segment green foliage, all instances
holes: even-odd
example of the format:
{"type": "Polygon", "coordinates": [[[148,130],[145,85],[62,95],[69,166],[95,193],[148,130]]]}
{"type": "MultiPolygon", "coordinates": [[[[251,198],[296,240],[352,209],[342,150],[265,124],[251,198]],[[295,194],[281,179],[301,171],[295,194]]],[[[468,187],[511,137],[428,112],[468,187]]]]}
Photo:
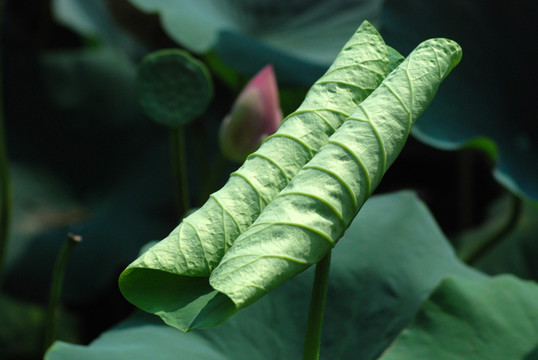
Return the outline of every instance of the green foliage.
{"type": "Polygon", "coordinates": [[[67,231],[83,235],[84,239],[67,265],[58,337],[45,359],[294,359],[318,353],[319,342],[303,336],[315,328],[306,318],[314,271],[308,267],[330,251],[332,259],[326,309],[315,322],[322,324],[321,359],[536,359],[538,354],[538,308],[536,283],[515,278],[537,280],[537,206],[524,199],[537,200],[536,128],[533,124],[533,93],[525,87],[536,71],[525,35],[536,34],[535,3],[394,0],[283,2],[222,1],[54,0],[49,5],[23,7],[15,1],[5,1],[2,63],[6,140],[0,146],[8,149],[14,201],[5,285],[0,296],[0,358],[27,360],[42,355],[44,319],[43,307],[55,257],[67,231]],[[289,119],[240,169],[223,159],[217,143],[219,125],[248,77],[270,62],[279,78],[279,98],[289,119]],[[437,98],[414,127],[410,127],[431,100],[439,83],[459,59],[457,45],[446,39],[428,40],[404,60],[386,41],[407,55],[421,40],[440,36],[456,40],[465,51],[464,61],[443,85],[437,98]],[[364,17],[379,25],[384,38],[368,23],[348,42],[329,71],[323,75],[341,45],[364,17]],[[172,152],[177,155],[171,172],[165,129],[147,120],[145,114],[172,127],[172,152]],[[171,41],[196,54],[198,60],[181,50],[158,51],[143,60],[137,77],[136,64],[152,50],[174,47],[171,41]],[[410,130],[422,143],[411,141],[383,182],[379,182],[406,142],[410,130]],[[120,291],[146,312],[127,317],[132,308],[118,290],[117,276],[140,255],[120,276],[120,291]],[[472,146],[485,152],[448,153],[429,148],[424,142],[446,150],[472,146]],[[419,197],[427,202],[456,247],[456,253],[419,197]],[[486,221],[482,218],[494,198],[516,201],[496,204],[486,221]],[[495,161],[494,177],[514,194],[509,194],[487,175],[495,161]],[[369,196],[410,186],[418,191],[369,196]],[[177,214],[190,213],[168,237],[169,230],[178,224],[177,214]],[[174,187],[183,201],[174,212],[174,187]],[[300,108],[306,88],[318,78],[300,108]]]}
{"type": "Polygon", "coordinates": [[[422,307],[411,324],[402,333],[380,360],[429,359],[449,360],[480,359],[486,360],[507,359],[523,359],[538,346],[538,286],[534,283],[520,280],[512,276],[507,275],[487,279],[473,280],[457,277],[450,277],[442,281],[422,307]]]}
{"type": "Polygon", "coordinates": [[[313,85],[299,109],[287,117],[278,131],[264,141],[260,148],[248,158],[242,167],[232,174],[226,185],[216,193],[197,211],[188,217],[164,240],[152,248],[127,268],[120,278],[120,288],[125,297],[145,310],[160,314],[166,322],[183,330],[193,327],[196,317],[203,320],[195,326],[202,327],[213,325],[224,319],[206,319],[201,309],[214,306],[224,306],[228,309],[225,313],[234,312],[228,300],[218,295],[209,285],[207,278],[240,233],[247,229],[269,203],[307,161],[311,159],[320,147],[351,113],[379,84],[389,70],[389,61],[385,44],[373,26],[365,22],[345,46],[325,75],[313,85]],[[169,292],[171,283],[183,296],[169,292]],[[188,293],[181,289],[189,288],[188,293]]]}
{"type": "Polygon", "coordinates": [[[140,104],[150,118],[159,123],[172,127],[178,127],[186,125],[205,112],[212,97],[212,85],[209,73],[205,65],[191,56],[186,51],[170,49],[153,52],[145,57],[140,64],[137,77],[137,91],[140,104]]]}
{"type": "Polygon", "coordinates": [[[461,58],[461,49],[454,42],[444,39],[435,39],[422,43],[362,104],[358,104],[370,93],[363,88],[373,90],[388,70],[387,48],[371,25],[364,23],[327,72],[312,88],[300,108],[286,119],[281,128],[262,145],[231,178],[224,188],[214,194],[202,208],[188,217],[164,240],[150,249],[126,269],[120,278],[120,288],[127,299],[143,309],[161,316],[165,322],[182,330],[214,326],[233,314],[236,309],[248,305],[289,278],[317,262],[334,246],[401,150],[409,133],[411,126],[433,98],[439,85],[461,58]],[[349,108],[357,108],[337,131],[330,136],[345,118],[349,108]],[[317,121],[317,129],[310,124],[305,128],[309,121],[317,121]],[[351,85],[352,79],[358,79],[360,85],[351,85]],[[339,96],[326,97],[335,91],[339,96]],[[351,99],[345,103],[345,94],[351,99]]]}

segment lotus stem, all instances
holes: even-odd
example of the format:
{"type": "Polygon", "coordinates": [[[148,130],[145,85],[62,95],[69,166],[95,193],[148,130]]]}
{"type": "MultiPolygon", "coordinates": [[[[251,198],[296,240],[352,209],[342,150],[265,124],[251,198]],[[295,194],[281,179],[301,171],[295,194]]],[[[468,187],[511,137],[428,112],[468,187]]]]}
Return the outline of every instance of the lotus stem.
{"type": "Polygon", "coordinates": [[[331,251],[329,251],[316,266],[315,274],[309,309],[307,323],[303,353],[303,360],[318,360],[320,352],[321,338],[323,320],[327,294],[328,290],[331,256],[331,251]]]}
{"type": "Polygon", "coordinates": [[[82,241],[82,237],[80,236],[69,233],[61,249],[57,258],[53,272],[48,303],[46,313],[44,337],[44,352],[48,349],[56,339],[57,319],[58,318],[59,306],[61,296],[66,264],[69,257],[74,247],[82,241]]]}
{"type": "Polygon", "coordinates": [[[170,130],[171,138],[171,155],[173,172],[177,198],[178,210],[178,215],[181,219],[190,208],[189,193],[186,158],[185,132],[184,127],[178,127],[180,128],[170,130]]]}

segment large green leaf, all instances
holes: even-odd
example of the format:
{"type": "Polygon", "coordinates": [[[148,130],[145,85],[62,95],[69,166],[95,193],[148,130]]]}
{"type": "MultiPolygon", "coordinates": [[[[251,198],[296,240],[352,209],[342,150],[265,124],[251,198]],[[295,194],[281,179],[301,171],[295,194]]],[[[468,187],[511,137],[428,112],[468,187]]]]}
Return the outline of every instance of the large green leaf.
{"type": "Polygon", "coordinates": [[[319,261],[338,241],[364,203],[376,188],[384,174],[403,148],[412,125],[430,103],[442,81],[461,60],[461,48],[455,42],[445,39],[431,39],[420,44],[381,84],[354,112],[310,161],[295,176],[291,181],[265,209],[251,226],[239,236],[210,277],[211,286],[231,298],[238,308],[248,305],[293,276],[319,261]]]}
{"type": "Polygon", "coordinates": [[[236,69],[252,75],[268,63],[272,63],[279,78],[288,83],[312,84],[330,64],[334,56],[356,28],[357,22],[367,19],[375,23],[381,8],[382,0],[366,0],[357,2],[320,0],[306,2],[300,1],[277,2],[273,1],[234,1],[202,0],[193,2],[185,0],[170,1],[160,0],[130,0],[137,8],[149,13],[159,13],[163,27],[170,37],[193,52],[204,53],[214,49],[223,60],[236,69]]]}
{"type": "Polygon", "coordinates": [[[535,92],[530,89],[537,75],[532,47],[525,44],[536,44],[538,33],[535,15],[538,11],[538,3],[534,1],[505,2],[501,1],[472,1],[460,0],[448,2],[441,0],[424,1],[416,0],[386,0],[382,13],[383,33],[384,38],[403,52],[411,50],[416,42],[431,36],[444,36],[456,40],[465,50],[465,59],[457,73],[448,80],[442,90],[442,97],[433,104],[412,133],[420,140],[439,148],[453,150],[468,146],[479,148],[490,154],[496,163],[493,173],[498,181],[512,191],[533,201],[538,201],[538,128],[536,120],[535,92]],[[496,54],[500,51],[504,55],[484,57],[485,54],[496,54]]]}
{"type": "MultiPolygon", "coordinates": [[[[345,234],[342,242],[333,250],[330,286],[324,328],[321,355],[323,359],[375,359],[411,320],[421,304],[443,277],[452,274],[480,279],[480,274],[460,263],[426,206],[413,193],[406,191],[387,195],[374,196],[366,203],[345,234]]],[[[287,282],[267,296],[239,313],[223,325],[213,329],[183,333],[164,324],[153,317],[137,315],[104,334],[87,347],[57,342],[47,355],[46,360],[72,359],[85,360],[102,359],[131,360],[152,358],[157,360],[180,359],[300,359],[313,273],[311,269],[287,282]]]]}
{"type": "MultiPolygon", "coordinates": [[[[183,330],[212,325],[223,320],[212,316],[207,319],[200,309],[226,306],[229,312],[236,311],[226,297],[214,298],[218,294],[209,286],[208,277],[235,240],[259,215],[263,209],[317,151],[360,103],[376,88],[389,71],[389,60],[387,48],[379,34],[371,24],[365,21],[345,46],[325,75],[313,85],[299,109],[287,117],[277,132],[265,140],[259,149],[247,159],[243,166],[231,175],[226,185],[216,193],[197,211],[186,218],[168,237],[152,248],[128,267],[122,274],[119,282],[121,291],[128,300],[147,311],[159,314],[166,322],[183,330]]],[[[226,315],[226,311],[212,313],[226,315]]]]}
{"type": "Polygon", "coordinates": [[[525,359],[538,345],[538,284],[528,281],[523,281],[508,275],[486,279],[467,279],[459,277],[449,277],[442,282],[424,304],[410,326],[402,332],[394,344],[380,359],[385,360],[423,359],[454,360],[478,359],[485,360],[512,360],[525,359]]]}

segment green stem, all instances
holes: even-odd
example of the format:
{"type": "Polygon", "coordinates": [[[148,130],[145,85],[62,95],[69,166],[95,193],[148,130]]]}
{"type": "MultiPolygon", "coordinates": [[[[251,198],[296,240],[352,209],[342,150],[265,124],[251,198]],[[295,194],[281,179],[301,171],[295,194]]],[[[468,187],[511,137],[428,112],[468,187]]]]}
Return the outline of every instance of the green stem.
{"type": "Polygon", "coordinates": [[[464,256],[462,256],[462,261],[470,265],[474,264],[494,247],[502,241],[516,226],[522,211],[522,202],[520,198],[512,194],[511,214],[509,218],[505,224],[492,236],[481,244],[481,245],[474,249],[464,256]]]}
{"type": "MultiPolygon", "coordinates": [[[[12,202],[11,187],[8,164],[7,149],[6,141],[4,133],[3,112],[3,98],[1,72],[2,67],[0,65],[0,289],[2,288],[4,276],[4,271],[9,233],[9,228],[11,217],[12,202]]],[[[4,1],[0,1],[0,19],[2,19],[3,13],[4,1]]],[[[0,32],[0,40],[2,36],[0,32]]]]}
{"type": "Polygon", "coordinates": [[[190,209],[189,192],[186,158],[185,143],[185,138],[184,127],[170,130],[171,136],[171,156],[178,204],[178,216],[181,218],[190,209]]]}
{"type": "Polygon", "coordinates": [[[44,351],[46,351],[55,340],[56,336],[57,320],[64,276],[67,261],[74,247],[83,240],[80,236],[69,233],[58,255],[53,272],[49,296],[49,301],[47,306],[45,322],[44,351]]]}
{"type": "Polygon", "coordinates": [[[303,360],[315,360],[319,359],[321,340],[322,327],[326,300],[328,288],[331,257],[331,252],[329,251],[316,266],[315,275],[308,315],[303,354],[303,360]]]}

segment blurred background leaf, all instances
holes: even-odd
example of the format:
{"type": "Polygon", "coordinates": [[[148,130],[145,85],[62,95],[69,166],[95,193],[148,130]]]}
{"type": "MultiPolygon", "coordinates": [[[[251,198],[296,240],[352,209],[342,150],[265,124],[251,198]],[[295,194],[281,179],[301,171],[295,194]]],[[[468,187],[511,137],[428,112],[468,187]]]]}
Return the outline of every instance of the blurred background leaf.
{"type": "Polygon", "coordinates": [[[89,43],[102,44],[106,44],[115,48],[132,56],[143,54],[145,50],[141,43],[129,32],[122,27],[114,17],[113,13],[107,0],[96,0],[92,1],[76,0],[51,0],[52,12],[55,19],[59,23],[72,29],[80,35],[86,38],[89,43]]]}
{"type": "Polygon", "coordinates": [[[265,1],[223,1],[205,0],[193,2],[180,0],[172,2],[159,0],[129,0],[144,12],[160,15],[162,25],[167,34],[179,44],[196,53],[201,54],[214,50],[223,61],[233,68],[251,76],[269,63],[273,65],[278,78],[288,84],[310,85],[325,72],[345,42],[356,29],[363,19],[367,19],[376,25],[382,5],[381,0],[363,0],[357,1],[341,0],[335,1],[321,0],[308,2],[295,0],[283,2],[265,1]]]}
{"type": "Polygon", "coordinates": [[[535,260],[538,255],[538,209],[529,202],[523,202],[519,204],[514,204],[514,199],[508,196],[500,199],[491,207],[487,219],[479,226],[468,230],[460,235],[457,240],[460,245],[459,250],[461,257],[466,257],[475,247],[482,247],[488,242],[495,238],[494,243],[489,251],[482,254],[472,265],[489,274],[494,275],[509,273],[524,279],[538,281],[538,265],[535,260]],[[514,214],[516,218],[511,227],[506,228],[510,219],[514,214]],[[501,238],[496,239],[497,235],[501,238]]]}
{"type": "Polygon", "coordinates": [[[494,173],[496,179],[513,192],[534,202],[538,201],[538,137],[537,114],[532,87],[538,78],[533,55],[528,45],[538,43],[538,26],[534,16],[538,11],[538,2],[526,0],[510,3],[499,1],[478,1],[470,2],[462,0],[447,2],[437,0],[425,2],[414,0],[397,1],[386,0],[381,17],[383,37],[405,55],[424,38],[441,36],[453,39],[463,47],[463,60],[458,68],[445,83],[437,98],[415,126],[414,135],[428,144],[444,149],[458,149],[466,146],[477,147],[490,155],[496,163],[494,173]]]}
{"type": "Polygon", "coordinates": [[[488,279],[472,280],[457,277],[449,277],[443,280],[423,305],[411,324],[401,333],[395,342],[379,360],[400,360],[411,359],[424,360],[435,359],[444,360],[473,359],[494,360],[501,359],[512,360],[525,359],[538,345],[538,285],[529,281],[523,281],[511,276],[506,275],[488,279]]]}

